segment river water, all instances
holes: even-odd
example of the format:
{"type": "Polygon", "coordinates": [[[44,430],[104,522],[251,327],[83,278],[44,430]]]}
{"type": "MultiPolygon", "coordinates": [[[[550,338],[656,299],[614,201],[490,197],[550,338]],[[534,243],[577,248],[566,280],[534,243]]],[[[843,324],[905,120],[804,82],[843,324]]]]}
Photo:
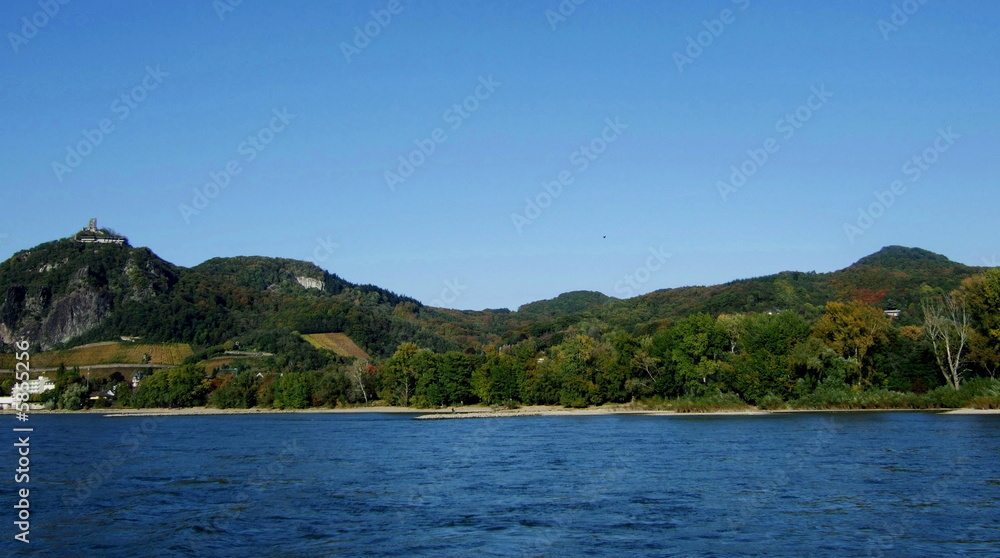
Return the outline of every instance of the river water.
{"type": "Polygon", "coordinates": [[[8,511],[0,551],[4,555],[75,556],[911,556],[1000,555],[1000,417],[919,413],[809,413],[754,416],[562,416],[423,421],[399,414],[290,414],[108,418],[97,415],[32,415],[30,544],[15,541],[14,435],[6,445],[4,485],[8,511]]]}

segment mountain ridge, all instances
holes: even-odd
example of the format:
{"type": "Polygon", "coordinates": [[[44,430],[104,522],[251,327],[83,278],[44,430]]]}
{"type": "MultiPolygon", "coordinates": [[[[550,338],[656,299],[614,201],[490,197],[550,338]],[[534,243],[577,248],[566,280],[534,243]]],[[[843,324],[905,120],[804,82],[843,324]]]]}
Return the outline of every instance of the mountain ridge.
{"type": "Polygon", "coordinates": [[[617,299],[596,291],[570,291],[546,300],[528,302],[513,312],[506,309],[473,311],[429,307],[412,298],[376,286],[352,283],[311,263],[294,259],[257,256],[214,257],[188,269],[165,261],[148,248],[119,244],[82,243],[67,237],[15,253],[0,265],[0,342],[8,345],[21,336],[43,349],[135,336],[158,342],[186,342],[198,346],[216,345],[260,329],[276,328],[303,333],[346,332],[371,355],[388,355],[400,342],[411,341],[439,349],[474,348],[535,336],[545,338],[583,321],[594,320],[633,330],[654,330],[666,322],[698,312],[712,314],[793,310],[807,316],[816,315],[828,300],[860,300],[869,304],[902,308],[905,321],[915,314],[916,290],[925,284],[945,292],[956,288],[962,279],[982,269],[954,262],[944,256],[918,248],[888,246],[840,270],[824,273],[789,271],[714,285],[663,289],[626,299],[617,299]]]}

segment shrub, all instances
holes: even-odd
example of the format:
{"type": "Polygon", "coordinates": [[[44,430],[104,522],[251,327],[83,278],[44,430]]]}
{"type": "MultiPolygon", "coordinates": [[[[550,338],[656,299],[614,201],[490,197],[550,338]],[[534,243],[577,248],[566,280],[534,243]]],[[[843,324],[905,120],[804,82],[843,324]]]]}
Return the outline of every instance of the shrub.
{"type": "Polygon", "coordinates": [[[701,412],[709,412],[743,410],[749,409],[749,406],[738,396],[732,393],[724,393],[718,392],[698,397],[685,397],[678,399],[673,402],[673,409],[678,413],[701,412]]]}
{"type": "Polygon", "coordinates": [[[757,403],[757,407],[762,410],[778,410],[787,408],[787,405],[782,398],[772,393],[769,393],[760,399],[757,403]]]}

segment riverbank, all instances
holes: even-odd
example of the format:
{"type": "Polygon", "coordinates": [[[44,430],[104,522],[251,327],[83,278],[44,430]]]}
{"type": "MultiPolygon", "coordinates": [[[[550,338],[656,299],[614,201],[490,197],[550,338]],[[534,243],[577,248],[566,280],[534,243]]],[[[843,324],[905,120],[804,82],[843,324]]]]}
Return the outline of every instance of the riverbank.
{"type": "MultiPolygon", "coordinates": [[[[654,410],[622,405],[594,407],[578,409],[553,406],[528,406],[512,409],[496,409],[485,406],[477,405],[461,407],[436,409],[408,407],[375,406],[361,407],[290,409],[256,408],[244,409],[220,409],[207,407],[127,409],[89,409],[76,411],[54,410],[31,411],[30,414],[95,414],[111,417],[195,416],[276,414],[369,414],[373,413],[417,415],[415,419],[426,420],[520,417],[535,416],[588,416],[611,415],[674,416],[759,416],[779,414],[810,413],[908,412],[927,412],[941,414],[974,415],[1000,414],[1000,410],[963,408],[959,409],[800,409],[760,410],[753,408],[703,412],[680,412],[672,410],[654,410]]],[[[13,411],[3,410],[0,414],[13,415],[13,411]]]]}

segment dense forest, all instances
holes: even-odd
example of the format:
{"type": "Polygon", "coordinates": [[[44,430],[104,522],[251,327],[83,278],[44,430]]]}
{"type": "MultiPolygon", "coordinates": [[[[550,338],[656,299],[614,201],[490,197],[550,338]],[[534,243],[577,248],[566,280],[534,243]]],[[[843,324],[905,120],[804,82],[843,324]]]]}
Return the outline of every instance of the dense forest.
{"type": "Polygon", "coordinates": [[[262,257],[216,258],[188,270],[165,262],[147,249],[121,245],[86,245],[65,239],[20,252],[0,266],[0,288],[5,293],[0,318],[6,331],[41,336],[49,330],[65,332],[55,349],[132,335],[150,342],[184,342],[195,347],[195,355],[179,368],[150,371],[136,389],[122,375],[85,379],[72,369],[58,371],[55,389],[41,396],[51,406],[74,408],[96,404],[146,407],[208,405],[224,408],[262,406],[289,408],[378,404],[436,407],[481,403],[492,406],[632,404],[649,408],[861,408],[997,407],[1000,402],[1000,270],[967,267],[923,250],[891,246],[835,273],[787,272],[710,287],[670,289],[620,301],[598,293],[574,292],[512,310],[458,311],[426,307],[417,301],[370,285],[356,285],[306,262],[262,257]],[[300,334],[343,332],[372,355],[369,361],[338,356],[310,345],[300,334]],[[75,330],[53,326],[62,305],[97,300],[94,321],[75,330]],[[265,356],[238,358],[224,370],[206,368],[205,360],[237,345],[265,356]],[[96,389],[114,396],[92,400],[84,396],[96,389]]]}

